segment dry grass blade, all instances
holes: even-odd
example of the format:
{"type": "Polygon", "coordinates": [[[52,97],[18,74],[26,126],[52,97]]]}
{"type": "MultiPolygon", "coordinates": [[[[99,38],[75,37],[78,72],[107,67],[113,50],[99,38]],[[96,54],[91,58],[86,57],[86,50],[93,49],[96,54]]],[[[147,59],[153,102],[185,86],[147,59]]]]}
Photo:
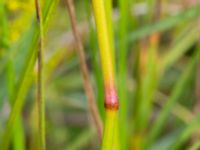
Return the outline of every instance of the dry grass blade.
{"type": "Polygon", "coordinates": [[[66,0],[67,8],[70,19],[73,32],[75,40],[76,40],[77,44],[77,53],[79,58],[81,70],[82,76],[83,76],[84,84],[85,91],[88,99],[89,108],[93,119],[95,123],[96,127],[98,131],[98,135],[101,140],[102,134],[102,124],[100,118],[95,102],[94,91],[93,91],[89,76],[89,72],[86,64],[84,51],[83,47],[77,27],[76,18],[73,4],[72,0],[66,0]]]}

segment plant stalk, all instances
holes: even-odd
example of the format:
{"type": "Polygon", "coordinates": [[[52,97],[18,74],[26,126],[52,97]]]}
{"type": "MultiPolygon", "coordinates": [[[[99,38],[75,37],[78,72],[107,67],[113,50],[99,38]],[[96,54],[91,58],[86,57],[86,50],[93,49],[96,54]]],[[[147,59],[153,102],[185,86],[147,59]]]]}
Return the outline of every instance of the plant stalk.
{"type": "Polygon", "coordinates": [[[99,46],[100,50],[100,54],[102,70],[104,82],[104,86],[105,98],[104,105],[106,112],[106,116],[104,130],[103,137],[102,150],[111,150],[113,147],[113,139],[115,128],[115,126],[117,122],[117,116],[119,104],[115,85],[115,74],[113,64],[112,51],[112,47],[109,35],[109,31],[107,22],[106,21],[105,5],[103,0],[92,0],[92,2],[94,14],[96,24],[98,39],[99,46]]]}
{"type": "Polygon", "coordinates": [[[44,91],[44,69],[43,71],[44,63],[44,41],[43,22],[42,16],[41,9],[40,5],[39,0],[35,0],[35,4],[36,10],[37,20],[39,27],[39,39],[38,56],[38,71],[37,96],[38,96],[37,101],[38,108],[39,122],[39,144],[40,150],[44,150],[46,149],[45,138],[45,108],[44,91]]]}
{"type": "Polygon", "coordinates": [[[83,46],[78,30],[77,25],[75,12],[74,7],[72,0],[66,0],[67,8],[68,13],[70,18],[72,30],[73,30],[73,34],[76,42],[77,49],[77,53],[79,58],[81,71],[84,83],[84,86],[85,90],[88,100],[89,108],[93,119],[97,129],[99,138],[101,141],[102,135],[102,125],[98,111],[95,100],[94,92],[92,86],[91,81],[90,83],[89,71],[85,59],[86,61],[86,59],[83,46]]]}

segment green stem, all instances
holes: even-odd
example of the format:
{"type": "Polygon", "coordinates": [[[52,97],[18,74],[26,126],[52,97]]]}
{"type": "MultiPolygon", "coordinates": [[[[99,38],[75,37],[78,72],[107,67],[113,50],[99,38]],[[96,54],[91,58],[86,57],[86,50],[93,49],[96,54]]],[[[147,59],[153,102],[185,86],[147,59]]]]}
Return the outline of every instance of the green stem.
{"type": "Polygon", "coordinates": [[[102,119],[104,122],[105,117],[104,104],[104,96],[103,81],[100,69],[99,70],[98,57],[97,59],[98,55],[97,48],[97,43],[95,39],[96,38],[95,35],[94,30],[92,27],[90,34],[91,53],[92,64],[94,69],[95,83],[96,81],[97,89],[97,103],[99,112],[102,119]]]}
{"type": "Polygon", "coordinates": [[[116,68],[114,61],[115,63],[115,53],[114,46],[115,48],[114,43],[114,37],[113,39],[114,33],[113,25],[112,12],[113,9],[111,8],[113,7],[112,2],[114,1],[110,0],[104,0],[105,8],[106,15],[106,19],[108,30],[109,41],[111,45],[111,49],[112,57],[111,55],[112,59],[112,62],[114,70],[115,72],[115,66],[116,68]]]}
{"type": "Polygon", "coordinates": [[[102,150],[112,150],[113,146],[114,132],[116,130],[112,130],[116,128],[115,124],[113,123],[117,121],[117,112],[116,110],[112,110],[106,109],[106,117],[104,127],[103,141],[102,146],[102,150]]]}
{"type": "Polygon", "coordinates": [[[90,30],[89,35],[89,47],[91,55],[92,67],[93,72],[95,80],[96,86],[97,89],[95,90],[99,92],[96,92],[97,98],[97,102],[96,102],[98,107],[99,113],[102,121],[104,122],[105,117],[104,104],[104,96],[103,81],[101,73],[100,68],[98,61],[98,53],[97,40],[96,35],[91,19],[92,14],[91,16],[90,4],[86,1],[85,2],[85,8],[87,11],[87,19],[89,23],[90,30]]]}
{"type": "Polygon", "coordinates": [[[118,75],[118,87],[119,93],[120,107],[121,105],[119,112],[119,125],[120,133],[119,131],[120,143],[120,149],[127,149],[127,130],[126,132],[127,126],[126,122],[127,118],[127,89],[126,85],[127,67],[127,51],[128,53],[127,39],[128,17],[129,12],[128,9],[129,4],[129,0],[119,0],[120,17],[119,28],[119,51],[118,68],[119,66],[118,75]]]}
{"type": "Polygon", "coordinates": [[[38,56],[38,85],[37,89],[38,95],[37,102],[38,106],[39,122],[39,135],[40,150],[44,150],[46,149],[45,138],[45,109],[44,92],[44,73],[43,69],[44,65],[44,44],[43,40],[44,40],[43,26],[43,22],[41,10],[39,0],[35,0],[36,11],[37,19],[39,27],[39,39],[38,56]]]}
{"type": "Polygon", "coordinates": [[[109,36],[108,25],[106,20],[106,16],[104,0],[92,0],[93,7],[96,25],[97,29],[99,46],[100,48],[101,63],[104,81],[104,85],[105,99],[104,104],[106,111],[106,116],[104,132],[103,139],[102,150],[108,150],[112,149],[113,143],[113,137],[115,129],[115,125],[117,120],[116,117],[118,110],[119,105],[118,102],[116,89],[115,84],[115,73],[113,63],[112,47],[109,36]]]}

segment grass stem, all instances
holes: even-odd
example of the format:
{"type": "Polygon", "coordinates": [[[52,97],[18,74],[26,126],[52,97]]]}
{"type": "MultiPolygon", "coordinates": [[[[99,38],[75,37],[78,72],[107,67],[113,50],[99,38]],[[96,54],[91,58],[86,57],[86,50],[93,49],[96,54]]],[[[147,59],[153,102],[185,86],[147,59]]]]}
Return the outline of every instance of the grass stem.
{"type": "Polygon", "coordinates": [[[117,122],[117,118],[116,120],[119,105],[118,102],[117,94],[115,84],[115,73],[113,65],[113,63],[112,46],[110,41],[108,25],[106,21],[106,18],[105,5],[103,0],[92,0],[93,7],[95,20],[96,24],[98,39],[100,50],[100,54],[102,70],[104,82],[104,87],[105,97],[104,106],[106,111],[105,128],[104,127],[102,150],[108,150],[112,149],[113,143],[113,137],[115,129],[114,127],[117,122]]]}
{"type": "Polygon", "coordinates": [[[44,40],[43,25],[43,21],[42,17],[41,8],[39,1],[40,0],[35,0],[36,11],[38,26],[39,24],[39,39],[38,56],[38,75],[37,92],[38,96],[37,101],[38,106],[39,122],[39,140],[40,150],[44,150],[46,149],[45,138],[45,108],[44,91],[44,73],[43,69],[44,65],[44,40]]]}
{"type": "Polygon", "coordinates": [[[85,60],[86,60],[83,46],[78,30],[76,21],[76,17],[74,7],[72,0],[66,0],[67,8],[71,23],[71,25],[74,37],[77,43],[77,53],[79,58],[81,71],[84,83],[84,86],[85,90],[88,100],[89,107],[91,114],[96,126],[98,133],[99,139],[103,138],[102,137],[102,125],[98,111],[97,107],[96,106],[95,98],[94,93],[91,82],[90,83],[89,71],[85,60]]]}
{"type": "Polygon", "coordinates": [[[113,132],[116,132],[115,127],[116,129],[116,125],[112,123],[117,121],[117,114],[115,110],[106,110],[106,117],[105,122],[104,133],[103,137],[102,150],[112,150],[113,146],[114,135],[115,133],[113,132]]]}

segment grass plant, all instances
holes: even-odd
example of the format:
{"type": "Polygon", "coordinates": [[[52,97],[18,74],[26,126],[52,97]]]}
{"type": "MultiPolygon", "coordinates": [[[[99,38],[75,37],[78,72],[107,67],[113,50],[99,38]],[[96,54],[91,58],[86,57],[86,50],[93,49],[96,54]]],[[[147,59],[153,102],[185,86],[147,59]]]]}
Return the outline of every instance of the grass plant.
{"type": "Polygon", "coordinates": [[[200,148],[199,140],[200,132],[199,128],[200,122],[198,105],[199,75],[199,29],[200,2],[184,0],[184,2],[176,0],[170,2],[162,0],[150,0],[142,1],[120,0],[116,1],[106,0],[77,1],[73,0],[28,0],[24,1],[18,0],[0,0],[0,112],[0,150],[46,150],[65,149],[74,150],[79,149],[126,150],[130,149],[139,150],[196,150],[200,148]]]}

